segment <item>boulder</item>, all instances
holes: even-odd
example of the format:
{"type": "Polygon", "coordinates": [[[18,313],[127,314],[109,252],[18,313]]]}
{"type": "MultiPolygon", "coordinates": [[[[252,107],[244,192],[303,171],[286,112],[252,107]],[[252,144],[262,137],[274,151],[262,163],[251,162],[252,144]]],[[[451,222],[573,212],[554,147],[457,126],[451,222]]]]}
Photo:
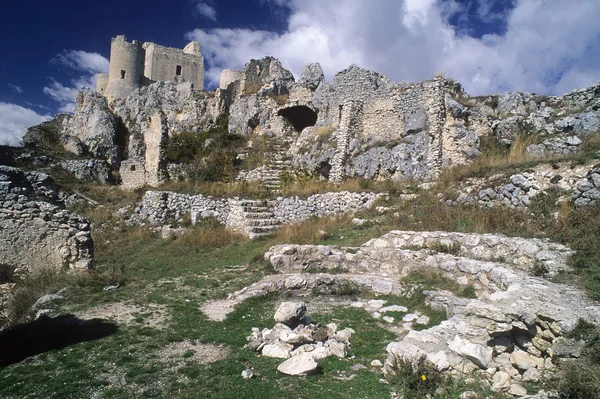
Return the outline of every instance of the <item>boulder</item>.
{"type": "Polygon", "coordinates": [[[290,358],[278,366],[277,370],[282,373],[287,375],[296,376],[302,376],[314,374],[318,372],[319,367],[313,357],[310,353],[303,353],[290,358]]]}
{"type": "Polygon", "coordinates": [[[299,321],[303,318],[306,312],[306,303],[300,302],[283,302],[279,307],[275,313],[274,318],[277,323],[282,323],[291,327],[295,327],[299,321]]]}

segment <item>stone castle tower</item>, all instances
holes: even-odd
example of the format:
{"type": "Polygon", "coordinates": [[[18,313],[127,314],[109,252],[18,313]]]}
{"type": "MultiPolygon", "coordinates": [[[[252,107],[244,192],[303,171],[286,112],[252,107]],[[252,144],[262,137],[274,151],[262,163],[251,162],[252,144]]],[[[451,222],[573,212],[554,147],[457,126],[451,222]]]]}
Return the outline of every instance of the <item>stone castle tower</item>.
{"type": "Polygon", "coordinates": [[[198,42],[190,42],[183,50],[179,49],[166,47],[149,42],[145,43],[135,40],[129,43],[124,35],[119,35],[111,40],[110,66],[108,74],[98,74],[97,91],[107,97],[109,101],[127,96],[139,88],[160,81],[165,82],[172,81],[181,83],[188,82],[193,90],[204,90],[204,62],[198,42]]]}

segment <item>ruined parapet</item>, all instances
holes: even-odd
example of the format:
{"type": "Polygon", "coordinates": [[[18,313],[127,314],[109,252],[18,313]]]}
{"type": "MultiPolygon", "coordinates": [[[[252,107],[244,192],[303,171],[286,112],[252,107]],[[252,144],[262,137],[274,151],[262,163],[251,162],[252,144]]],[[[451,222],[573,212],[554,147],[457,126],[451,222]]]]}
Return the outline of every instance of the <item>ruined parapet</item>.
{"type": "Polygon", "coordinates": [[[220,79],[220,83],[219,87],[224,90],[228,88],[229,84],[237,81],[241,80],[243,71],[239,70],[230,69],[226,69],[221,72],[220,79]]]}
{"type": "Polygon", "coordinates": [[[144,187],[146,183],[146,172],[144,163],[144,159],[131,158],[121,162],[119,173],[121,178],[121,188],[125,190],[133,190],[144,187]]]}
{"type": "Polygon", "coordinates": [[[98,74],[97,79],[96,91],[101,94],[104,94],[107,88],[109,80],[109,74],[107,73],[100,73],[102,74],[98,74]]]}
{"type": "Polygon", "coordinates": [[[183,50],[175,48],[171,48],[148,42],[143,45],[146,53],[145,55],[144,74],[147,84],[160,81],[163,82],[172,81],[180,83],[185,82],[190,82],[195,90],[204,90],[204,60],[200,52],[200,45],[196,42],[189,43],[183,50]]]}
{"type": "Polygon", "coordinates": [[[141,42],[136,40],[129,43],[124,35],[120,35],[112,39],[111,46],[109,80],[104,94],[110,102],[115,99],[124,98],[141,86],[144,74],[144,67],[145,51],[141,42]]]}
{"type": "Polygon", "coordinates": [[[2,236],[0,243],[0,266],[8,268],[11,275],[22,275],[46,270],[57,271],[66,269],[81,270],[91,268],[94,251],[90,230],[90,222],[78,215],[65,209],[53,187],[53,181],[47,174],[36,172],[23,172],[16,168],[0,165],[0,229],[2,236]]]}

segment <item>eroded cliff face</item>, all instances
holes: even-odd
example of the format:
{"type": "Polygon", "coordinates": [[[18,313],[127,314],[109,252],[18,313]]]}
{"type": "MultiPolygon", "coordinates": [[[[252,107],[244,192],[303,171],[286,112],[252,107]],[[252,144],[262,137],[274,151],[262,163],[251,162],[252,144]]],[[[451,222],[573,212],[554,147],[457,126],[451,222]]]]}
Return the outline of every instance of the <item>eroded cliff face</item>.
{"type": "Polygon", "coordinates": [[[558,98],[517,92],[485,97],[468,97],[458,82],[439,77],[421,83],[391,82],[383,75],[353,65],[337,74],[328,84],[319,63],[306,65],[298,81],[273,57],[249,61],[237,80],[211,93],[194,91],[189,84],[158,83],[145,87],[125,98],[108,103],[101,95],[87,91],[79,94],[74,115],[64,118],[61,142],[66,149],[79,154],[87,153],[107,161],[120,174],[124,187],[131,188],[158,184],[171,178],[164,156],[164,149],[170,139],[184,132],[202,132],[227,117],[229,133],[254,138],[266,135],[279,144],[270,149],[261,168],[241,172],[240,179],[262,180],[275,187],[282,172],[309,172],[337,182],[350,177],[433,180],[444,167],[467,164],[479,155],[482,138],[488,138],[508,147],[519,136],[535,137],[527,148],[527,152],[540,156],[569,153],[577,150],[586,136],[600,130],[600,84],[558,98]]]}

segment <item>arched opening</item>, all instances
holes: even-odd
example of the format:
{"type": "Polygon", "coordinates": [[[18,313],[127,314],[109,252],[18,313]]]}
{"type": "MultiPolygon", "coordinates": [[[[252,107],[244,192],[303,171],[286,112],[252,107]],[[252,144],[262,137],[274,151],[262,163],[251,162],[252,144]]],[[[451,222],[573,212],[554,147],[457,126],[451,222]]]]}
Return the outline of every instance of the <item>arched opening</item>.
{"type": "Polygon", "coordinates": [[[292,106],[292,107],[281,109],[278,113],[278,115],[283,117],[288,120],[297,131],[300,132],[306,127],[315,125],[318,117],[316,112],[310,108],[306,106],[292,106]]]}

